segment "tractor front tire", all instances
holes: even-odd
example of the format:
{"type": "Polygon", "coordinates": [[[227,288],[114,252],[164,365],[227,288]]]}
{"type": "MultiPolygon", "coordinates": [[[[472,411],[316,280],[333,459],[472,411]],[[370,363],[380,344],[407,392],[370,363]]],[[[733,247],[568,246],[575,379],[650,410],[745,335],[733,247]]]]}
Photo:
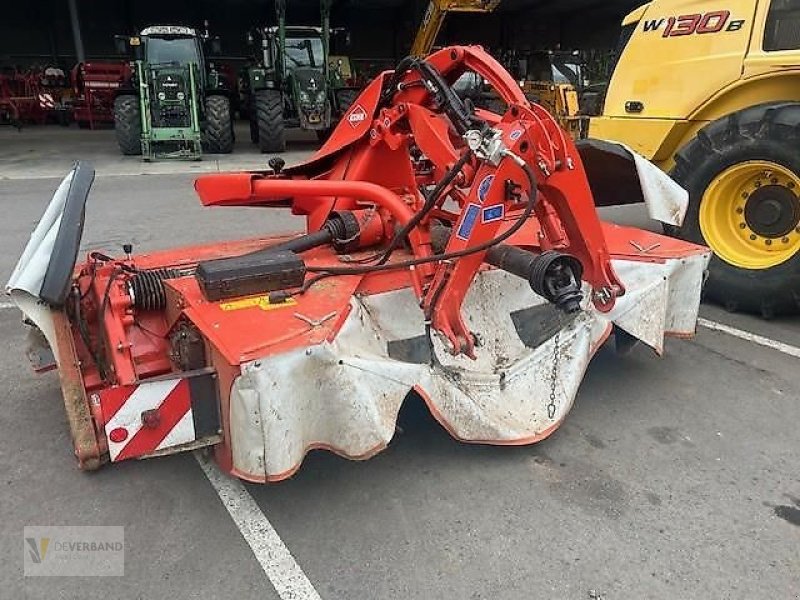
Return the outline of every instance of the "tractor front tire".
{"type": "Polygon", "coordinates": [[[277,152],[284,152],[286,148],[283,113],[283,99],[280,91],[274,90],[262,90],[255,92],[254,102],[256,114],[256,121],[258,128],[258,145],[262,153],[277,152]]]}
{"type": "Polygon", "coordinates": [[[359,90],[349,89],[341,89],[334,92],[336,100],[336,105],[338,112],[338,117],[341,118],[350,108],[360,94],[359,90]]]}
{"type": "Polygon", "coordinates": [[[344,115],[352,106],[360,92],[353,89],[342,89],[334,91],[334,97],[335,119],[328,128],[324,129],[316,130],[316,135],[319,142],[323,144],[328,140],[335,129],[338,123],[344,115]]]}
{"type": "Polygon", "coordinates": [[[676,164],[672,177],[689,192],[689,205],[683,226],[669,231],[680,238],[707,245],[714,251],[704,292],[706,298],[721,304],[729,310],[759,313],[765,318],[800,312],[800,168],[800,103],[781,102],[757,105],[731,114],[707,125],[675,155],[676,164]]]}
{"type": "Polygon", "coordinates": [[[249,122],[250,138],[252,143],[257,144],[259,140],[259,136],[258,123],[255,116],[254,110],[248,117],[249,122]]]}
{"type": "Polygon", "coordinates": [[[328,127],[330,128],[315,130],[315,133],[318,141],[323,144],[328,140],[333,131],[333,127],[328,127]]]}
{"type": "Polygon", "coordinates": [[[208,153],[223,154],[232,153],[234,143],[233,124],[229,98],[219,95],[209,95],[205,101],[206,128],[204,134],[207,149],[208,153]]]}
{"type": "Polygon", "coordinates": [[[115,134],[120,149],[123,155],[130,156],[141,155],[142,151],[141,140],[142,131],[141,112],[139,98],[133,95],[121,95],[114,100],[114,112],[115,134]]]}

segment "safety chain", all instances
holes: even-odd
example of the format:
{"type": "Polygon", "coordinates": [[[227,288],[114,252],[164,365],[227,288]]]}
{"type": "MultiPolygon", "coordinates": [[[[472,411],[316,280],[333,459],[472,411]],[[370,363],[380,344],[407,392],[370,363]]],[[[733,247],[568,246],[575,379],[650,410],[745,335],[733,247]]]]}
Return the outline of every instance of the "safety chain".
{"type": "Polygon", "coordinates": [[[547,407],[548,418],[552,420],[554,418],[556,411],[556,389],[560,357],[559,349],[560,335],[560,331],[556,333],[554,340],[554,348],[553,361],[551,373],[551,382],[549,400],[547,407]]]}

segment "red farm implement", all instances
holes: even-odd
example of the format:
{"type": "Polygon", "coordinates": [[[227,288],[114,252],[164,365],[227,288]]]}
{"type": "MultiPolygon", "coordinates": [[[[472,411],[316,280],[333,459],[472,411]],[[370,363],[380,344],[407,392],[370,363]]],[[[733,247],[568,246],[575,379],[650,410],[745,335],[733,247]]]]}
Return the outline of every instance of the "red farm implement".
{"type": "MultiPolygon", "coordinates": [[[[591,357],[611,334],[626,349],[637,340],[661,354],[665,334],[690,337],[694,332],[708,249],[685,242],[599,220],[587,171],[591,162],[609,160],[596,147],[578,148],[545,110],[527,101],[515,80],[479,47],[449,47],[424,59],[408,58],[367,85],[325,144],[309,161],[287,168],[273,157],[270,171],[204,175],[194,185],[204,206],[259,206],[266,211],[286,209],[307,218],[305,234],[213,244],[135,256],[128,246],[118,258],[95,252],[76,266],[85,205],[94,174],[90,166],[79,163],[58,189],[7,285],[12,298],[35,326],[33,346],[41,357],[49,347],[58,366],[76,455],[82,468],[211,445],[217,464],[233,475],[255,482],[279,481],[295,473],[309,449],[323,448],[355,460],[370,457],[391,442],[400,405],[411,394],[418,395],[449,434],[464,442],[506,445],[532,444],[549,436],[565,420],[591,357]],[[488,81],[507,107],[502,114],[476,109],[453,93],[452,84],[468,70],[488,81]]],[[[649,209],[672,223],[681,221],[686,195],[650,164],[628,155],[649,209]]]]}
{"type": "Polygon", "coordinates": [[[73,69],[72,76],[75,97],[73,103],[73,119],[82,128],[95,129],[98,125],[115,123],[113,111],[115,94],[122,84],[130,79],[130,66],[125,62],[113,62],[91,61],[77,64],[73,69]]]}

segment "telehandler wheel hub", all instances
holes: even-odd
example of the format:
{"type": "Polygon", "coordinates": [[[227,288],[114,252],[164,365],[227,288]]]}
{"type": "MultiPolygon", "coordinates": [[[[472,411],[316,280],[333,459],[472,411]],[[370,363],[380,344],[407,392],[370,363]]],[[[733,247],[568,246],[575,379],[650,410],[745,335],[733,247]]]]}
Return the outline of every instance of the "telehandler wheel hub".
{"type": "Polygon", "coordinates": [[[800,251],[800,199],[796,193],[800,188],[800,177],[787,167],[770,161],[747,161],[728,168],[714,178],[704,193],[699,211],[699,222],[704,239],[721,259],[737,267],[756,270],[770,268],[789,260],[800,251]]]}
{"type": "Polygon", "coordinates": [[[779,238],[790,234],[797,225],[800,218],[800,204],[797,197],[790,189],[777,185],[770,185],[756,190],[748,199],[745,206],[744,214],[746,223],[757,235],[772,238],[779,238]]]}

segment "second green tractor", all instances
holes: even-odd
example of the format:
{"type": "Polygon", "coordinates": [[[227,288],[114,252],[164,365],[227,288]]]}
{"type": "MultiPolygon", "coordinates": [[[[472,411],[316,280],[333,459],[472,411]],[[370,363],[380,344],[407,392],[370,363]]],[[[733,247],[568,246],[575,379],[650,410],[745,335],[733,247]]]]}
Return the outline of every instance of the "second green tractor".
{"type": "Polygon", "coordinates": [[[248,39],[256,50],[253,64],[247,69],[243,79],[243,104],[249,117],[251,138],[263,152],[283,152],[286,148],[286,129],[294,127],[315,132],[320,140],[325,140],[338,120],[349,108],[358,94],[358,89],[346,85],[342,74],[344,57],[333,59],[330,55],[330,0],[321,1],[321,27],[286,25],[286,0],[276,0],[277,26],[256,28],[248,34],[248,39]]]}

